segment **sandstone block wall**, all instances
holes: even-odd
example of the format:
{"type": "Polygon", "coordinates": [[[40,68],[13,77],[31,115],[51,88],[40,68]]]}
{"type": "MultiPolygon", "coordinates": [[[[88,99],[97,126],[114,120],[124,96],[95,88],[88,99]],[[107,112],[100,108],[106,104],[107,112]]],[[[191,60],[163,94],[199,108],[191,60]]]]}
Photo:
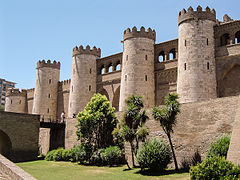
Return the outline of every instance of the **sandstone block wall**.
{"type": "Polygon", "coordinates": [[[143,100],[146,107],[150,107],[154,105],[154,92],[155,88],[154,83],[154,39],[143,38],[137,37],[139,38],[133,38],[124,40],[124,47],[122,65],[121,79],[120,98],[119,110],[122,111],[125,109],[125,100],[133,94],[143,96],[143,100]]]}
{"type": "Polygon", "coordinates": [[[227,156],[227,159],[231,161],[237,165],[240,165],[240,98],[239,96],[238,105],[236,111],[236,115],[235,120],[233,125],[233,129],[232,133],[231,140],[227,156]]]}
{"type": "MultiPolygon", "coordinates": [[[[1,138],[5,139],[7,138],[9,142],[7,145],[9,146],[7,151],[10,151],[9,156],[10,159],[15,162],[18,161],[22,161],[33,160],[37,158],[38,152],[39,130],[40,125],[39,118],[41,118],[37,115],[22,114],[16,113],[4,112],[0,111],[0,133],[2,137],[1,138]]],[[[1,141],[0,143],[4,143],[6,141],[1,141]]],[[[1,144],[4,145],[6,144],[1,144]]]]}
{"type": "Polygon", "coordinates": [[[67,120],[66,118],[66,122],[65,137],[65,148],[67,149],[71,149],[74,145],[78,145],[80,143],[78,142],[77,141],[77,137],[76,132],[77,128],[76,127],[77,123],[77,119],[75,118],[68,118],[67,120]]]}
{"type": "MultiPolygon", "coordinates": [[[[191,103],[181,105],[181,111],[177,118],[177,123],[173,133],[172,138],[175,149],[178,162],[180,164],[183,158],[191,158],[196,149],[198,149],[204,159],[206,153],[209,148],[211,143],[213,142],[219,137],[224,134],[228,134],[232,132],[232,128],[236,117],[236,111],[239,105],[239,99],[238,95],[233,97],[220,98],[216,99],[207,101],[191,103]]],[[[168,143],[167,137],[160,126],[160,123],[155,121],[151,115],[151,111],[150,108],[147,112],[151,119],[147,121],[146,126],[149,128],[150,132],[148,139],[153,137],[162,138],[168,143]]],[[[125,148],[128,159],[131,163],[131,157],[130,148],[129,144],[126,144],[125,148]]],[[[118,113],[118,118],[122,117],[123,113],[118,113]]]]}
{"type": "Polygon", "coordinates": [[[191,20],[183,22],[179,25],[179,38],[178,49],[179,53],[178,58],[178,71],[177,92],[180,98],[180,102],[184,103],[191,102],[207,100],[217,97],[216,90],[216,82],[215,59],[215,54],[214,31],[213,27],[215,24],[215,22],[211,20],[201,20],[194,21],[196,20],[191,20]]]}
{"type": "Polygon", "coordinates": [[[36,76],[36,83],[35,87],[34,96],[33,108],[32,113],[41,115],[44,119],[45,121],[49,121],[50,119],[55,120],[57,115],[57,105],[58,89],[59,73],[60,67],[60,63],[56,64],[55,60],[52,64],[49,60],[46,64],[45,61],[39,61],[38,64],[36,76]]]}
{"type": "Polygon", "coordinates": [[[71,82],[70,87],[69,102],[68,113],[68,117],[71,118],[73,117],[73,113],[77,115],[80,110],[81,112],[90,100],[96,91],[96,61],[97,57],[95,55],[91,54],[78,54],[80,55],[73,56],[72,67],[71,82]]]}
{"type": "Polygon", "coordinates": [[[37,180],[29,174],[13,163],[0,154],[0,179],[7,180],[37,180]]]}

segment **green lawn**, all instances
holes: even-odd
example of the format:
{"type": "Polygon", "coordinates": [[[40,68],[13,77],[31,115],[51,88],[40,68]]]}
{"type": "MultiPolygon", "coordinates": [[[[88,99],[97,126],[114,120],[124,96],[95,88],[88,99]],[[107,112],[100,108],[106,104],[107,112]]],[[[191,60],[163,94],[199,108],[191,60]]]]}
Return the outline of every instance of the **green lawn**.
{"type": "Polygon", "coordinates": [[[81,179],[86,180],[94,180],[98,179],[107,180],[136,180],[134,179],[140,180],[151,179],[149,180],[168,179],[175,179],[182,180],[189,179],[189,174],[187,173],[172,174],[172,171],[168,171],[168,175],[161,175],[157,174],[153,175],[144,175],[140,174],[138,168],[131,170],[124,171],[126,168],[126,166],[120,167],[107,167],[87,166],[79,165],[75,163],[65,162],[56,162],[50,161],[40,160],[38,161],[19,163],[16,164],[39,180],[77,180],[81,179]]]}

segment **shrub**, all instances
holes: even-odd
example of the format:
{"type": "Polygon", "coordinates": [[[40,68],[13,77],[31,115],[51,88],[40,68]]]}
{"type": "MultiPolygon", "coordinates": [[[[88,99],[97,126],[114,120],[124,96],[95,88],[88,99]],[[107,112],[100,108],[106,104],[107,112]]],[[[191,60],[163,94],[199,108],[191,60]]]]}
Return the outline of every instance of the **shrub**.
{"type": "Polygon", "coordinates": [[[190,175],[191,179],[195,180],[204,179],[212,179],[217,180],[222,178],[226,175],[228,171],[231,171],[234,167],[234,165],[230,162],[224,159],[226,158],[223,157],[215,156],[206,159],[201,163],[196,166],[192,166],[190,169],[190,175]]]}
{"type": "Polygon", "coordinates": [[[137,160],[142,170],[143,169],[147,168],[150,170],[164,170],[170,162],[171,157],[171,153],[169,148],[170,147],[166,145],[166,143],[161,140],[155,139],[155,138],[150,140],[142,146],[139,150],[137,154],[137,160]]]}
{"type": "Polygon", "coordinates": [[[180,167],[182,170],[189,171],[190,167],[192,164],[191,165],[191,160],[187,159],[189,158],[184,157],[181,161],[181,163],[180,167]]]}
{"type": "Polygon", "coordinates": [[[107,147],[102,153],[101,151],[101,159],[103,160],[103,164],[106,164],[111,166],[116,165],[123,164],[125,161],[125,156],[122,150],[117,146],[109,146],[111,147],[107,147]]]}
{"type": "Polygon", "coordinates": [[[104,149],[99,149],[97,150],[93,153],[93,154],[90,159],[90,163],[94,165],[101,166],[99,165],[104,165],[103,159],[101,157],[101,153],[102,153],[106,150],[104,149]]]}
{"type": "Polygon", "coordinates": [[[197,164],[202,162],[201,156],[198,150],[198,148],[194,153],[192,159],[191,160],[192,166],[196,166],[197,164]]]}
{"type": "Polygon", "coordinates": [[[202,162],[200,153],[199,153],[198,149],[196,149],[192,157],[190,158],[188,158],[184,157],[181,162],[181,168],[182,170],[186,170],[189,171],[191,165],[192,166],[196,166],[197,164],[202,162]]]}
{"type": "Polygon", "coordinates": [[[223,178],[226,179],[232,180],[239,179],[240,179],[240,166],[238,166],[232,169],[233,170],[228,171],[225,177],[223,178]]]}
{"type": "Polygon", "coordinates": [[[231,136],[229,135],[224,135],[222,136],[215,141],[215,142],[211,144],[210,148],[207,153],[207,158],[215,156],[225,157],[226,159],[228,150],[229,149],[230,139],[231,136]]]}
{"type": "Polygon", "coordinates": [[[82,163],[88,159],[87,156],[86,149],[85,151],[85,146],[81,144],[82,145],[77,146],[73,146],[75,147],[71,150],[73,151],[72,154],[72,161],[74,161],[82,163]]]}
{"type": "Polygon", "coordinates": [[[62,148],[59,148],[48,152],[45,158],[46,160],[51,161],[60,161],[64,160],[62,157],[62,155],[66,150],[62,148]]]}

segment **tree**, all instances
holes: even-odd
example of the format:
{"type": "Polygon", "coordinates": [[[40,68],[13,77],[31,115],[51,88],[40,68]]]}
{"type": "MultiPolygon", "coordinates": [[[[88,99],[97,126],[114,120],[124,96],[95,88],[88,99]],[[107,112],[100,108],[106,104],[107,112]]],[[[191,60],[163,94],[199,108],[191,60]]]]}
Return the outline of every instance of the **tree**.
{"type": "Polygon", "coordinates": [[[180,111],[180,104],[177,99],[178,99],[178,95],[173,93],[170,93],[166,96],[165,101],[165,106],[161,108],[162,107],[154,107],[152,111],[154,119],[160,122],[160,126],[161,126],[163,130],[166,134],[168,138],[173,156],[174,159],[175,169],[178,170],[178,166],[174,150],[173,145],[171,139],[171,133],[173,133],[173,129],[176,124],[176,116],[180,111]]]}
{"type": "Polygon", "coordinates": [[[78,140],[80,140],[82,144],[89,144],[93,147],[93,151],[100,148],[105,148],[109,146],[109,145],[113,145],[113,139],[112,132],[114,128],[115,128],[117,123],[117,119],[115,113],[115,108],[111,107],[110,103],[107,99],[106,96],[99,94],[95,94],[91,99],[91,100],[87,105],[81,113],[80,111],[77,117],[78,123],[76,127],[77,127],[77,132],[78,140]]]}
{"type": "Polygon", "coordinates": [[[124,114],[120,132],[125,141],[129,142],[130,144],[132,156],[132,163],[134,168],[135,166],[134,159],[134,155],[136,156],[138,150],[139,144],[139,140],[140,140],[144,141],[146,137],[148,134],[148,130],[144,125],[146,121],[149,117],[146,115],[146,111],[142,110],[144,106],[143,104],[142,97],[140,96],[133,95],[126,100],[127,108],[124,114]]]}

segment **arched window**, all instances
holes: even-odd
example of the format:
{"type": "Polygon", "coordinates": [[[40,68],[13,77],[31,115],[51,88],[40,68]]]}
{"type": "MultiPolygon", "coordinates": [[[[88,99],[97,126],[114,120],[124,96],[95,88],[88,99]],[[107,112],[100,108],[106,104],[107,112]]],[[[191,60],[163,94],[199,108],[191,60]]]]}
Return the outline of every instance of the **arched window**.
{"type": "Polygon", "coordinates": [[[240,43],[240,31],[238,31],[237,33],[236,31],[235,38],[235,44],[240,43]]]}
{"type": "Polygon", "coordinates": [[[164,51],[161,51],[159,54],[158,61],[161,62],[165,61],[165,55],[164,51]]]}
{"type": "Polygon", "coordinates": [[[118,62],[116,66],[116,71],[119,71],[120,69],[120,62],[118,62]]]}
{"type": "Polygon", "coordinates": [[[99,73],[104,74],[105,73],[105,69],[103,65],[101,68],[101,72],[99,73]]]}
{"type": "Polygon", "coordinates": [[[229,44],[230,44],[230,38],[229,34],[226,33],[222,35],[220,39],[221,43],[221,46],[225,46],[229,44]]]}
{"type": "Polygon", "coordinates": [[[171,49],[171,51],[169,53],[169,60],[177,59],[176,58],[176,53],[175,49],[171,49]]]}
{"type": "Polygon", "coordinates": [[[108,67],[108,72],[112,72],[113,70],[112,64],[111,63],[108,67]]]}

